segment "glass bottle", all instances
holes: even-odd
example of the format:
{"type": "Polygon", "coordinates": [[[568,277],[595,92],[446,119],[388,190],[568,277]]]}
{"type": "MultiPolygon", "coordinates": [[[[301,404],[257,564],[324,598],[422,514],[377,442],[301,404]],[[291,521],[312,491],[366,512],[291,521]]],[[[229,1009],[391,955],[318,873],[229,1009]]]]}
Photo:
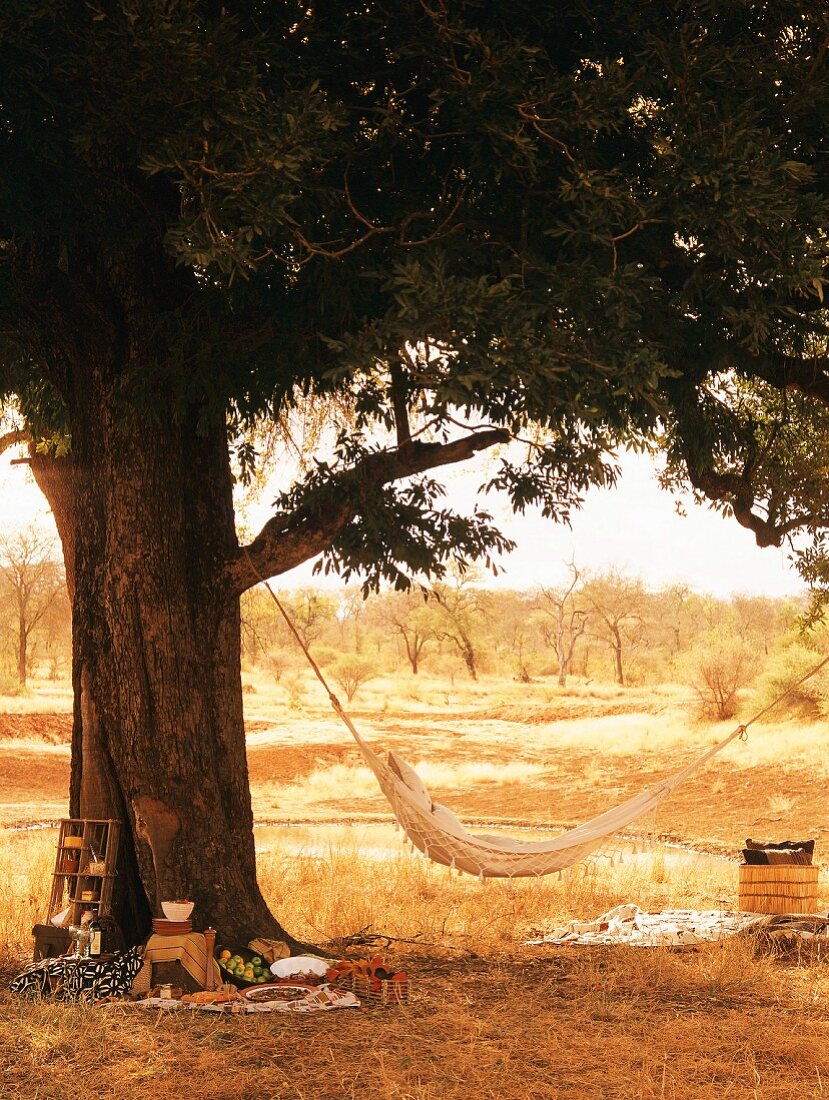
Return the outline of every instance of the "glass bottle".
{"type": "Polygon", "coordinates": [[[88,927],[89,939],[88,953],[90,958],[98,958],[102,955],[103,939],[103,930],[96,911],[88,927]]]}

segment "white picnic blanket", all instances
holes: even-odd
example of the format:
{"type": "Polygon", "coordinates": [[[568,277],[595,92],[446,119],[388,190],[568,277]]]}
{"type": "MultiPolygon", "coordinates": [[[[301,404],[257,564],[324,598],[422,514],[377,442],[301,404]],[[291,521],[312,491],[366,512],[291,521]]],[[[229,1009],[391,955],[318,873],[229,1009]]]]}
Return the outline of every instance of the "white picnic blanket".
{"type": "Polygon", "coordinates": [[[328,985],[322,985],[303,998],[291,1001],[272,1001],[254,1002],[242,1000],[235,1000],[228,1003],[206,1004],[159,998],[146,998],[134,1003],[141,1008],[158,1009],[169,1011],[191,1010],[230,1014],[256,1014],[277,1012],[284,1013],[306,1013],[344,1008],[361,1007],[361,1001],[350,991],[336,990],[328,985]]]}
{"type": "Polygon", "coordinates": [[[631,903],[617,906],[592,921],[574,921],[553,930],[541,938],[527,941],[529,945],[552,944],[596,945],[626,945],[639,947],[672,946],[712,942],[741,931],[759,920],[757,914],[719,910],[668,909],[658,912],[648,912],[631,903]]]}

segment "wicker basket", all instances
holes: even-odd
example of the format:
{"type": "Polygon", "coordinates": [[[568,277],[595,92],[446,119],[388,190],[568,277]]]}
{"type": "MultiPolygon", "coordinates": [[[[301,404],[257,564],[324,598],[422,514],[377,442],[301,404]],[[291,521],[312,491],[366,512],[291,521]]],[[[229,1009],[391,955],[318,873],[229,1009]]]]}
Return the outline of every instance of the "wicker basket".
{"type": "Polygon", "coordinates": [[[131,993],[144,995],[148,994],[151,988],[152,980],[152,966],[151,961],[147,960],[143,964],[141,969],[134,979],[131,989],[131,993]]]}
{"type": "Polygon", "coordinates": [[[352,974],[348,980],[349,986],[364,1006],[386,1006],[405,1005],[410,1003],[411,995],[410,982],[408,978],[404,980],[389,980],[373,979],[352,974]]]}
{"type": "Polygon", "coordinates": [[[84,872],[85,874],[93,876],[104,876],[106,872],[106,863],[103,861],[90,861],[84,872]]]}
{"type": "Polygon", "coordinates": [[[819,868],[815,866],[793,865],[740,865],[739,870],[739,908],[743,911],[773,915],[796,913],[810,914],[817,912],[817,893],[819,868]]]}

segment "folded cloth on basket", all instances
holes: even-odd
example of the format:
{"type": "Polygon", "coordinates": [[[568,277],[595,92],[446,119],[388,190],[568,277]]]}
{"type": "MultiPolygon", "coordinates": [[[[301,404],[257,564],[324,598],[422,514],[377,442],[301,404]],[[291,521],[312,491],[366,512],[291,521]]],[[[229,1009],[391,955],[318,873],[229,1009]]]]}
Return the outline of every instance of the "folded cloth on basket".
{"type": "Polygon", "coordinates": [[[528,944],[625,945],[638,947],[679,946],[715,941],[725,936],[735,934],[759,919],[756,915],[718,910],[700,911],[685,909],[674,909],[651,913],[641,910],[636,904],[623,904],[588,922],[572,921],[539,939],[529,940],[528,944]]]}
{"type": "Polygon", "coordinates": [[[814,848],[815,843],[814,839],[801,841],[757,842],[748,837],[745,847],[742,852],[744,863],[751,865],[812,865],[814,848]]]}
{"type": "Polygon", "coordinates": [[[811,858],[804,849],[790,849],[742,849],[743,862],[750,866],[767,866],[771,865],[788,866],[796,865],[803,866],[808,866],[812,864],[811,858]]]}

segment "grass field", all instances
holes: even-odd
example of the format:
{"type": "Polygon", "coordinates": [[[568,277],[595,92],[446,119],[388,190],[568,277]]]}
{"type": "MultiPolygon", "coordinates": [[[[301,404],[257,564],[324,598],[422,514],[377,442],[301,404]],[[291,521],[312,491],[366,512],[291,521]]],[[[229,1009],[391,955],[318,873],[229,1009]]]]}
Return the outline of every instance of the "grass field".
{"type": "MultiPolygon", "coordinates": [[[[745,838],[816,837],[818,858],[827,858],[826,727],[781,723],[759,726],[676,792],[640,830],[694,848],[684,856],[653,842],[646,857],[611,866],[606,860],[539,882],[480,882],[448,873],[403,848],[397,835],[369,824],[389,820],[388,807],[314,683],[301,677],[284,686],[250,674],[245,697],[254,808],[259,822],[309,822],[305,830],[257,830],[261,887],[286,927],[320,944],[366,929],[392,937],[391,952],[412,975],[416,999],[407,1009],[338,1012],[301,1019],[149,1018],[130,1008],[28,1004],[0,992],[0,1097],[53,1100],[101,1097],[209,1096],[230,1099],[384,1097],[400,1100],[643,1098],[773,1100],[829,1095],[829,966],[816,960],[767,957],[746,937],[688,951],[527,947],[524,940],[569,918],[590,918],[625,900],[653,910],[668,906],[735,907],[737,854],[745,838]]],[[[470,821],[555,830],[582,820],[671,771],[732,728],[694,725],[684,692],[671,686],[655,691],[575,684],[564,693],[550,683],[468,682],[403,677],[369,684],[349,708],[368,738],[414,762],[436,795],[470,821]]],[[[53,830],[19,831],[11,826],[62,817],[68,773],[69,697],[55,691],[0,702],[0,960],[2,974],[11,975],[30,952],[30,925],[42,916],[54,851],[53,830]]],[[[824,876],[819,905],[829,906],[824,876]]]]}

